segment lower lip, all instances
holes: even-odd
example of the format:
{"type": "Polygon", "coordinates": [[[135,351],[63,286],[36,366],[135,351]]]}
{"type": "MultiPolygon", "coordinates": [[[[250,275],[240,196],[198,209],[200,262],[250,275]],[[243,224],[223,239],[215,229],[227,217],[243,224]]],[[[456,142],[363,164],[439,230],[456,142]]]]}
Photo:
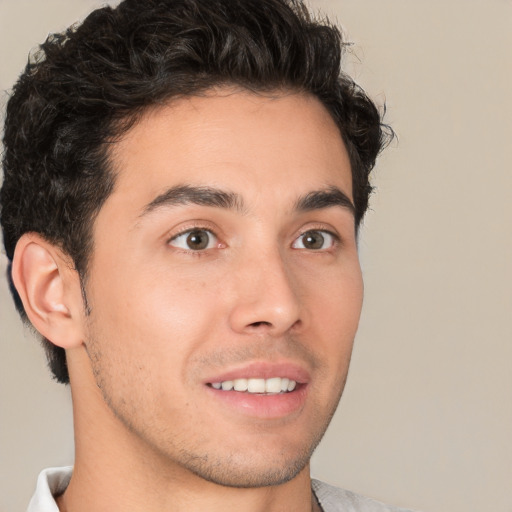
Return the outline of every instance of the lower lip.
{"type": "Polygon", "coordinates": [[[299,384],[294,391],[280,394],[262,394],[243,392],[217,390],[207,385],[207,390],[218,400],[222,402],[228,407],[248,416],[265,419],[282,418],[300,411],[304,406],[307,394],[307,384],[299,384]]]}

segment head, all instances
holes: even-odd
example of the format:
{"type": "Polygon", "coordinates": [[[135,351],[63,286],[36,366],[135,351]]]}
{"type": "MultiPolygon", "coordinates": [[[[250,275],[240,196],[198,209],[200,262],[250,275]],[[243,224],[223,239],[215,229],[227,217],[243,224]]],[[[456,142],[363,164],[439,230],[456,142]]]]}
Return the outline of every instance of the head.
{"type": "MultiPolygon", "coordinates": [[[[93,246],[92,228],[95,216],[114,187],[115,177],[109,164],[109,148],[148,108],[174,98],[195,95],[219,85],[235,85],[254,91],[290,90],[311,93],[322,102],[338,125],[351,159],[356,228],[367,210],[370,192],[369,175],[385,139],[378,111],[362,90],[339,69],[343,46],[340,31],[326,22],[313,21],[302,4],[295,1],[210,1],[190,0],[173,2],[151,1],[142,3],[128,0],[115,9],[108,7],[94,11],[81,26],[70,28],[66,33],[51,35],[31,59],[14,89],[7,107],[4,141],[4,181],[1,193],[2,225],[7,257],[12,260],[17,241],[25,232],[37,232],[70,255],[84,283],[87,278],[87,262],[93,246]]],[[[69,382],[64,351],[44,340],[51,370],[58,381],[69,382]]],[[[19,313],[25,315],[15,289],[11,287],[19,313]]]]}
{"type": "MultiPolygon", "coordinates": [[[[327,21],[313,20],[299,0],[126,0],[114,9],[106,7],[93,12],[80,26],[69,29],[66,33],[50,36],[31,59],[8,101],[4,137],[4,181],[1,192],[1,219],[7,256],[12,262],[18,241],[27,233],[35,233],[66,255],[81,284],[84,315],[91,317],[90,332],[102,337],[94,316],[95,302],[89,303],[89,283],[95,289],[92,263],[105,226],[116,189],[129,183],[121,180],[120,164],[129,150],[128,139],[136,146],[155,125],[173,131],[173,123],[186,122],[195,110],[213,123],[216,115],[221,126],[230,107],[221,103],[235,94],[233,118],[242,117],[252,103],[262,110],[262,118],[271,119],[273,102],[283,107],[274,115],[283,116],[282,128],[289,130],[294,107],[304,106],[311,118],[326,128],[327,139],[335,132],[343,146],[350,178],[344,189],[351,205],[352,233],[356,233],[367,209],[370,192],[369,174],[387,138],[378,110],[359,87],[341,71],[340,63],[344,46],[340,32],[327,21]]],[[[65,349],[44,338],[49,365],[57,381],[69,382],[65,349]]],[[[209,353],[218,366],[246,358],[244,353],[225,354],[210,349],[209,353]]],[[[312,366],[322,368],[322,359],[310,354],[307,345],[299,343],[294,350],[312,366]]],[[[217,201],[233,201],[243,210],[244,198],[235,193],[232,200],[209,190],[217,201]]],[[[184,175],[175,194],[195,194],[184,175]]],[[[196,366],[214,374],[216,365],[195,356],[196,366]]],[[[98,362],[103,352],[92,343],[88,355],[98,362]]],[[[21,315],[26,313],[13,285],[12,292],[21,315]]],[[[330,403],[328,415],[333,413],[341,388],[330,403]]],[[[175,232],[171,241],[177,246],[183,242],[175,232]]],[[[307,129],[294,135],[296,142],[307,129]]],[[[265,319],[256,326],[265,330],[265,319]]],[[[226,182],[244,178],[226,177],[226,182]]],[[[337,202],[332,195],[324,200],[337,202]]],[[[153,144],[149,137],[144,147],[153,144]]],[[[292,172],[286,179],[295,180],[292,172]]],[[[107,377],[104,388],[110,387],[107,377]]]]}

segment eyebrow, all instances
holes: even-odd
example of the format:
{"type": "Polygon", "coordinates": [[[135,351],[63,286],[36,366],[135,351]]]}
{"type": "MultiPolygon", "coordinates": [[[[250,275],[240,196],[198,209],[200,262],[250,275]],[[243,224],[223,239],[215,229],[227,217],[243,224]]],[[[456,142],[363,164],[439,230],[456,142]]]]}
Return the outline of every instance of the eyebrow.
{"type": "Polygon", "coordinates": [[[170,188],[155,198],[145,206],[140,216],[140,218],[160,208],[192,204],[203,206],[208,206],[227,209],[234,209],[241,212],[245,210],[243,199],[241,196],[233,192],[224,191],[213,187],[203,186],[180,185],[170,188]]]}
{"type": "Polygon", "coordinates": [[[297,211],[304,212],[338,206],[349,210],[353,214],[355,214],[355,206],[351,200],[343,191],[336,187],[332,186],[327,189],[314,191],[313,191],[301,197],[297,200],[295,208],[297,211]]]}
{"type": "MultiPolygon", "coordinates": [[[[155,198],[145,206],[139,217],[143,217],[154,211],[164,207],[182,206],[191,204],[228,209],[233,209],[242,213],[246,212],[243,198],[237,193],[206,186],[179,185],[170,188],[155,198]]],[[[326,189],[312,191],[301,197],[296,201],[294,211],[305,212],[338,206],[348,210],[354,215],[355,208],[350,198],[339,188],[332,186],[326,189]]]]}

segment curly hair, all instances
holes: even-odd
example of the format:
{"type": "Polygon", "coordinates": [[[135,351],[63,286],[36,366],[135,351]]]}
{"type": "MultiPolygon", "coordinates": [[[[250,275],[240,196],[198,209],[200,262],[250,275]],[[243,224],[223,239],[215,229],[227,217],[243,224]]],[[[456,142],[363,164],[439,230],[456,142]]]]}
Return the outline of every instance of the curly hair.
{"type": "MultiPolygon", "coordinates": [[[[341,71],[341,59],[345,45],[340,31],[327,20],[314,20],[300,0],[126,0],[116,8],[106,7],[93,11],[80,26],[71,26],[65,33],[50,35],[29,60],[24,72],[15,85],[6,110],[3,159],[4,181],[0,193],[1,219],[6,253],[9,260],[8,278],[16,305],[23,319],[28,321],[21,302],[12,282],[11,267],[15,246],[23,233],[36,232],[71,255],[83,287],[86,280],[88,257],[93,249],[92,227],[96,215],[113,189],[115,179],[109,162],[109,146],[131,127],[147,108],[173,98],[194,95],[216,86],[233,85],[256,92],[291,90],[312,94],[322,102],[337,124],[349,153],[353,182],[356,228],[364,216],[371,191],[369,176],[377,156],[393,133],[383,124],[380,112],[360,87],[341,71]]],[[[64,350],[43,338],[50,368],[56,380],[67,384],[69,378],[64,350]]]]}

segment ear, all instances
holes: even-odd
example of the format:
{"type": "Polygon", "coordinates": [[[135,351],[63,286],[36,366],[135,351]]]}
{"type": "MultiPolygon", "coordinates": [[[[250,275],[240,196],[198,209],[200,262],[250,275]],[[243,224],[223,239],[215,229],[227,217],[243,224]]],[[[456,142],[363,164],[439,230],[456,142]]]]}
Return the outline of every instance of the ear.
{"type": "Polygon", "coordinates": [[[71,258],[60,249],[35,233],[26,233],[19,240],[16,247],[12,265],[12,273],[13,281],[23,303],[25,311],[30,321],[37,331],[54,344],[65,349],[76,347],[82,344],[83,338],[83,301],[78,273],[74,268],[71,258]]]}

